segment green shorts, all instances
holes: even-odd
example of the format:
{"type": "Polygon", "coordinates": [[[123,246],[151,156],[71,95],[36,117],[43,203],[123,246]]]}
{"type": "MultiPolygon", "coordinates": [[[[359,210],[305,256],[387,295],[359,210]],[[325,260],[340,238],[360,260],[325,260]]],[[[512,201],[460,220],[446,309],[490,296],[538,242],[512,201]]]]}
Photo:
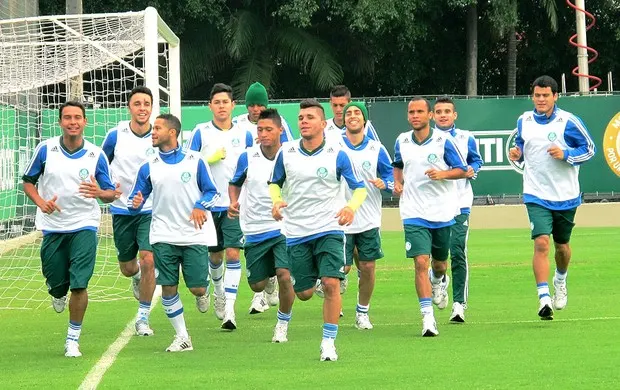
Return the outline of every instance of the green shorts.
{"type": "Polygon", "coordinates": [[[246,244],[244,251],[246,262],[246,271],[249,284],[256,283],[276,275],[276,268],[289,268],[289,264],[286,243],[286,239],[284,235],[280,235],[258,243],[246,244]]]}
{"type": "Polygon", "coordinates": [[[125,262],[130,261],[136,258],[138,251],[153,251],[149,239],[150,227],[152,218],[150,214],[141,214],[137,215],[112,215],[114,241],[117,251],[117,257],[120,262],[125,262]]]}
{"type": "Polygon", "coordinates": [[[353,265],[353,257],[354,249],[357,248],[358,258],[361,261],[372,261],[383,258],[384,256],[381,246],[381,238],[379,228],[374,228],[363,232],[346,235],[346,265],[353,265]]]}
{"type": "Polygon", "coordinates": [[[189,288],[202,287],[207,287],[208,267],[208,250],[206,245],[195,245],[183,246],[164,243],[154,243],[153,250],[155,266],[159,271],[159,275],[157,278],[157,284],[164,286],[175,286],[179,284],[179,266],[181,267],[186,286],[189,288]]]}
{"type": "Polygon", "coordinates": [[[313,287],[318,279],[322,277],[331,277],[341,279],[345,279],[344,270],[345,262],[344,248],[345,244],[343,235],[335,234],[329,234],[298,244],[292,245],[287,247],[291,273],[295,292],[299,292],[307,290],[313,287]]]}
{"type": "Polygon", "coordinates": [[[243,234],[241,230],[238,217],[233,219],[227,217],[227,211],[222,211],[218,212],[211,212],[216,231],[218,244],[216,246],[209,246],[208,250],[212,253],[219,252],[228,248],[243,248],[243,234]]]}
{"type": "Polygon", "coordinates": [[[42,272],[46,280],[49,294],[57,298],[65,296],[69,290],[86,289],[93,274],[97,252],[97,232],[93,230],[82,230],[70,233],[49,233],[44,235],[40,251],[42,266],[42,272]]]}
{"type": "Polygon", "coordinates": [[[412,258],[422,255],[431,255],[434,260],[442,261],[446,261],[449,255],[451,235],[451,226],[439,228],[430,228],[414,225],[404,225],[406,256],[412,258]]]}
{"type": "Polygon", "coordinates": [[[567,244],[570,240],[572,230],[575,225],[574,220],[576,212],[576,208],[565,210],[551,210],[537,204],[527,202],[526,207],[530,223],[531,233],[531,238],[534,239],[540,236],[545,235],[549,236],[553,235],[554,242],[560,244],[567,244]]]}

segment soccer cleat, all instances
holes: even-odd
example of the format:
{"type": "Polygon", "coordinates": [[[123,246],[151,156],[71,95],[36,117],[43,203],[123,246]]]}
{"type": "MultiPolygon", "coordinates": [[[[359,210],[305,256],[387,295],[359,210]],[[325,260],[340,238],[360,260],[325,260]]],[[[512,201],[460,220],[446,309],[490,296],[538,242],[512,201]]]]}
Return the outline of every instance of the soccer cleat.
{"type": "Polygon", "coordinates": [[[557,310],[561,310],[565,308],[567,303],[567,291],[566,282],[557,282],[554,277],[553,285],[554,285],[553,308],[557,310]]]}
{"type": "Polygon", "coordinates": [[[268,281],[264,291],[265,295],[265,298],[269,306],[275,306],[279,304],[278,285],[276,276],[272,276],[268,281]]]}
{"type": "Polygon", "coordinates": [[[225,295],[221,295],[221,296],[215,293],[214,294],[215,297],[214,302],[214,309],[215,315],[219,320],[223,320],[225,313],[225,309],[226,299],[225,295]]]}
{"type": "Polygon", "coordinates": [[[366,329],[373,329],[373,326],[369,319],[369,317],[367,313],[361,313],[357,312],[356,315],[355,322],[355,326],[356,328],[361,330],[366,329]]]}
{"type": "Polygon", "coordinates": [[[174,340],[167,349],[166,347],[166,352],[174,352],[193,351],[192,341],[191,343],[191,337],[184,337],[175,335],[174,340]]]}
{"type": "Polygon", "coordinates": [[[444,281],[440,282],[441,283],[435,284],[431,283],[432,289],[432,300],[434,304],[438,307],[438,309],[442,310],[446,308],[449,302],[448,287],[450,279],[448,275],[444,275],[444,281]]]}
{"type": "Polygon", "coordinates": [[[231,331],[236,329],[237,327],[236,322],[235,315],[234,311],[226,311],[225,314],[221,327],[223,329],[229,330],[231,331]]]}
{"type": "Polygon", "coordinates": [[[460,303],[458,302],[454,302],[452,306],[452,311],[449,320],[452,322],[459,323],[463,323],[465,322],[464,317],[465,319],[464,312],[464,306],[460,303]]]}
{"type": "Polygon", "coordinates": [[[65,344],[65,357],[79,357],[83,356],[79,349],[79,344],[75,341],[71,340],[67,340],[65,344]]]}
{"type": "Polygon", "coordinates": [[[275,327],[274,330],[274,334],[272,340],[273,343],[284,343],[288,341],[287,336],[288,327],[288,323],[278,322],[275,327]]]}
{"type": "Polygon", "coordinates": [[[143,319],[138,319],[135,324],[135,330],[137,335],[140,336],[150,336],[155,335],[153,331],[150,327],[147,319],[141,318],[143,319]]]}
{"type": "Polygon", "coordinates": [[[553,314],[552,303],[550,297],[546,296],[541,299],[540,300],[540,305],[538,310],[538,314],[541,319],[544,320],[553,320],[553,314]]]}
{"type": "Polygon", "coordinates": [[[196,306],[198,310],[202,313],[206,313],[208,310],[210,306],[210,295],[211,294],[207,293],[204,295],[200,296],[196,296],[196,306]]]}
{"type": "Polygon", "coordinates": [[[140,279],[133,276],[132,275],[131,280],[133,294],[136,300],[140,301],[140,279]]]}
{"type": "Polygon", "coordinates": [[[254,294],[249,311],[249,314],[259,314],[270,308],[265,298],[265,294],[263,292],[259,292],[254,294]]]}
{"type": "Polygon", "coordinates": [[[317,279],[315,290],[315,295],[319,296],[320,298],[324,298],[324,292],[322,283],[320,279],[317,279]]]}
{"type": "Polygon", "coordinates": [[[53,309],[58,313],[62,313],[64,310],[66,306],[67,301],[67,297],[66,295],[60,298],[56,298],[52,296],[51,300],[52,302],[53,309]]]}
{"type": "Polygon", "coordinates": [[[323,339],[320,350],[321,350],[320,361],[337,361],[338,357],[333,339],[323,339]]]}
{"type": "Polygon", "coordinates": [[[347,289],[348,285],[348,277],[349,276],[345,275],[345,278],[340,280],[340,293],[341,295],[345,293],[347,289]]]}
{"type": "Polygon", "coordinates": [[[435,319],[433,315],[427,315],[423,316],[423,323],[422,336],[425,337],[434,337],[439,335],[437,328],[435,319]]]}

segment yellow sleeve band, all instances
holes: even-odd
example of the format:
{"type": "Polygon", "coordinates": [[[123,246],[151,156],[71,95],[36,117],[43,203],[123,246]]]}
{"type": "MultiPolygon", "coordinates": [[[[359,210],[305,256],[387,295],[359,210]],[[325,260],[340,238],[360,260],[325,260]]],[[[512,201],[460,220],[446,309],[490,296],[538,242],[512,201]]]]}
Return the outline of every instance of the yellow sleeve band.
{"type": "Polygon", "coordinates": [[[279,185],[277,184],[271,183],[273,184],[269,184],[269,193],[273,203],[274,204],[277,202],[282,201],[281,189],[279,185]]]}
{"type": "Polygon", "coordinates": [[[220,149],[206,159],[209,164],[212,164],[219,161],[223,158],[223,153],[221,149],[220,149]]]}
{"type": "Polygon", "coordinates": [[[354,211],[356,211],[362,204],[366,198],[367,196],[367,190],[364,186],[363,188],[358,188],[354,190],[352,196],[347,205],[347,207],[349,207],[354,211]]]}

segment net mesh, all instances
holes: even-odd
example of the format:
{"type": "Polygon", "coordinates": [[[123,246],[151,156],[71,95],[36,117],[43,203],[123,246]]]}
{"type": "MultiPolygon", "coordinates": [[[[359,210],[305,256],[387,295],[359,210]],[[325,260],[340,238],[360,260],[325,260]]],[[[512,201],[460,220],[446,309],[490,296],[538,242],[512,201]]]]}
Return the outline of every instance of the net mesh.
{"type": "MultiPolygon", "coordinates": [[[[130,90],[138,85],[148,85],[145,75],[145,65],[157,60],[158,66],[159,102],[162,111],[166,111],[170,102],[169,85],[171,80],[169,44],[155,31],[145,33],[145,12],[133,12],[124,14],[45,17],[0,21],[0,309],[30,309],[49,306],[49,298],[41,271],[40,254],[41,235],[34,227],[35,206],[25,196],[21,187],[21,177],[38,142],[61,133],[57,123],[59,106],[68,100],[80,100],[86,105],[88,123],[84,134],[86,139],[100,146],[107,131],[123,120],[128,120],[127,97],[130,90]],[[151,39],[159,42],[156,57],[146,54],[145,46],[151,39]]],[[[106,206],[102,206],[102,219],[95,272],[89,286],[89,296],[92,301],[131,299],[130,282],[120,274],[112,238],[111,219],[106,206]]]]}

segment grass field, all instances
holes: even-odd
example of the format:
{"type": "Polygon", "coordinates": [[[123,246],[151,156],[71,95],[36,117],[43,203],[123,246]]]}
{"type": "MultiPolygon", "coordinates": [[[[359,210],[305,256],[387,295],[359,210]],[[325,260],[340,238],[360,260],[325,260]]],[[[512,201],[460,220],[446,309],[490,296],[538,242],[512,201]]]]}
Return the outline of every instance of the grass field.
{"type": "MultiPolygon", "coordinates": [[[[163,352],[172,339],[173,331],[159,303],[153,310],[151,324],[156,333],[152,338],[132,338],[103,377],[99,388],[147,387],[151,389],[186,388],[346,388],[367,389],[426,388],[502,389],[525,388],[617,388],[620,378],[617,368],[620,361],[620,313],[618,281],[620,277],[620,228],[577,228],[573,237],[573,260],[568,278],[569,302],[566,310],[556,313],[554,321],[540,321],[537,316],[538,301],[530,263],[532,247],[527,230],[473,230],[470,235],[470,299],[465,324],[448,324],[449,309],[435,312],[440,333],[438,338],[422,338],[420,314],[414,287],[412,262],[404,258],[402,233],[383,233],[385,258],[378,263],[376,288],[370,313],[375,329],[361,332],[353,327],[356,292],[353,282],[343,299],[345,315],[341,320],[337,343],[340,361],[318,362],[321,331],[321,300],[315,297],[310,302],[296,302],[289,331],[289,344],[274,344],[270,342],[275,321],[275,307],[263,314],[250,316],[247,312],[251,295],[249,288],[242,284],[237,305],[238,330],[232,333],[221,331],[212,311],[202,315],[196,310],[193,298],[183,289],[186,318],[195,351],[177,354],[163,352]]],[[[135,314],[137,303],[129,299],[92,303],[88,310],[80,342],[83,358],[69,359],[62,357],[68,314],[57,315],[50,307],[31,310],[0,310],[1,335],[0,388],[77,388],[135,314]]]]}

